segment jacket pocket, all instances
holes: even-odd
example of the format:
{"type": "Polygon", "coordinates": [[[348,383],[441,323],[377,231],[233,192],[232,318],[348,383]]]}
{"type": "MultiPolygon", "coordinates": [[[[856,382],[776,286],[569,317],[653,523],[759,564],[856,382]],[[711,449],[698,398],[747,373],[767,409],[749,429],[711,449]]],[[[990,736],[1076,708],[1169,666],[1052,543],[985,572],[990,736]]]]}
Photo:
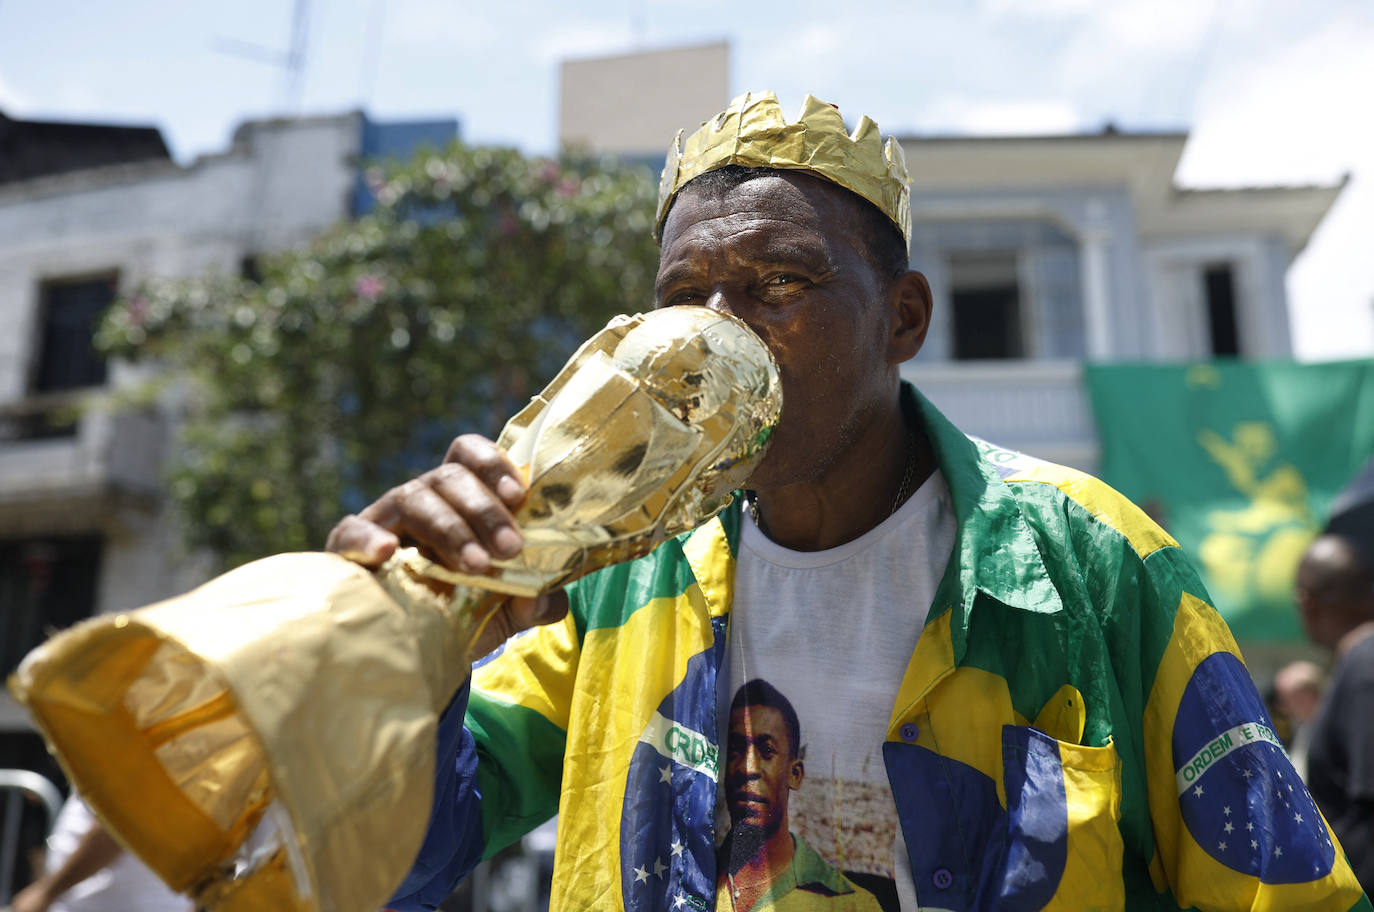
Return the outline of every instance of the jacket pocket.
{"type": "Polygon", "coordinates": [[[1006,725],[1002,728],[1003,778],[1007,813],[1001,864],[984,879],[980,908],[1114,910],[1125,907],[1122,875],[1123,843],[1118,826],[1120,815],[1120,760],[1113,744],[1091,747],[1057,740],[1030,726],[1006,725]]]}

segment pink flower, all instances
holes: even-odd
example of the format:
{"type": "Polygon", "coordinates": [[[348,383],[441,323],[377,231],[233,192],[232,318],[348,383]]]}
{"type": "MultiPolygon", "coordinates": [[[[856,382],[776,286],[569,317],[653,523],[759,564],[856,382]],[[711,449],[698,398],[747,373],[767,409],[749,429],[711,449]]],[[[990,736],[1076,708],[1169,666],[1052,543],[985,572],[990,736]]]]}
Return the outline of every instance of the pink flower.
{"type": "Polygon", "coordinates": [[[381,277],[371,274],[361,275],[355,282],[354,291],[359,298],[370,301],[375,301],[384,290],[384,282],[381,277]]]}

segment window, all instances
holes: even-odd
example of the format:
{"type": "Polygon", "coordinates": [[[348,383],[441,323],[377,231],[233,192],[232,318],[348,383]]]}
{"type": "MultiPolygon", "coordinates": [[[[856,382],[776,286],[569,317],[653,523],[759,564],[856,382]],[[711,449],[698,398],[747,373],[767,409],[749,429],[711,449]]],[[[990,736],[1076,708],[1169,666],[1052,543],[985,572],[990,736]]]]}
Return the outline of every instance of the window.
{"type": "Polygon", "coordinates": [[[957,360],[1024,358],[1025,348],[1021,316],[1021,297],[1016,255],[994,255],[956,256],[949,261],[950,297],[953,325],[953,355],[957,360]]]}
{"type": "Polygon", "coordinates": [[[117,280],[112,276],[91,279],[44,282],[41,293],[42,330],[39,353],[32,388],[34,392],[54,392],[104,384],[106,377],[106,361],[94,348],[93,337],[100,320],[115,298],[117,280]]]}
{"type": "Polygon", "coordinates": [[[8,676],[27,652],[39,644],[51,629],[66,627],[91,615],[94,611],[101,550],[100,537],[81,536],[0,541],[0,676],[8,676]]]}
{"type": "Polygon", "coordinates": [[[1211,354],[1215,357],[1232,357],[1240,355],[1233,270],[1230,263],[1208,266],[1204,271],[1204,288],[1211,347],[1211,354]]]}

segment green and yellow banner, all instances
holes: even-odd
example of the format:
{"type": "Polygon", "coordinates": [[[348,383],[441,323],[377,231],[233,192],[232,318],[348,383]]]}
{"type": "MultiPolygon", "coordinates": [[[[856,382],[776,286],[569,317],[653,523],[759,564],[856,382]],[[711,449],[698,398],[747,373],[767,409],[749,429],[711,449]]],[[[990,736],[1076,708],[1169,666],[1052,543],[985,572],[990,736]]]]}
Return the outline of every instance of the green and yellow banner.
{"type": "Polygon", "coordinates": [[[1302,552],[1323,526],[1332,499],[1374,452],[1374,359],[1316,364],[1219,362],[1185,365],[1104,364],[1088,366],[1085,372],[1102,445],[1101,477],[1151,513],[1196,560],[1213,599],[1239,640],[1254,641],[1299,641],[1303,637],[1293,601],[1293,577],[1302,552]]]}

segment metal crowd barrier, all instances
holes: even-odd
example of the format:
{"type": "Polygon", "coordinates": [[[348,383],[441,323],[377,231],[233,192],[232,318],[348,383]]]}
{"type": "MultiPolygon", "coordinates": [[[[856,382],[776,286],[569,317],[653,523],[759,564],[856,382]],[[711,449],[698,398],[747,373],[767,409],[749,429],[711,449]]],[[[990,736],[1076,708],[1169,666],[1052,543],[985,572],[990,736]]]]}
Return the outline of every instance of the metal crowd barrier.
{"type": "Polygon", "coordinates": [[[4,816],[0,831],[0,907],[7,906],[13,895],[13,880],[15,865],[21,848],[19,844],[20,830],[26,795],[37,798],[46,812],[45,834],[50,833],[63,803],[62,794],[53,783],[36,772],[20,769],[0,769],[0,795],[4,795],[4,816]]]}

